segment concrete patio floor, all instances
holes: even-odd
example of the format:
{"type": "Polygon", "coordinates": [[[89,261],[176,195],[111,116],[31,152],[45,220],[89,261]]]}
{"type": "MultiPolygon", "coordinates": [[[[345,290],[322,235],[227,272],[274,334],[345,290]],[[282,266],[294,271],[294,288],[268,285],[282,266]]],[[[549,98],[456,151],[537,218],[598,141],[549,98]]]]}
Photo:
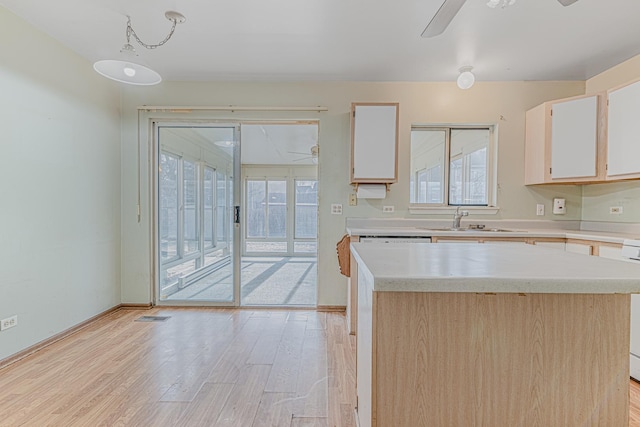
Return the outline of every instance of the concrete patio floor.
{"type": "MultiPolygon", "coordinates": [[[[241,263],[241,305],[298,306],[316,306],[317,257],[270,257],[243,257],[241,263]]],[[[230,302],[232,298],[232,283],[231,264],[227,264],[188,286],[168,296],[164,301],[225,301],[230,302]]]]}

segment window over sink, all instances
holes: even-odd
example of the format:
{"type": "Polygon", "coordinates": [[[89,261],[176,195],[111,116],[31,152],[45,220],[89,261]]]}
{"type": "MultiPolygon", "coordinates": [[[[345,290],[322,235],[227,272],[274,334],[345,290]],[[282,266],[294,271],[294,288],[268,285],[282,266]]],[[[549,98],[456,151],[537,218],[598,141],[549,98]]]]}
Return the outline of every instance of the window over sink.
{"type": "Polygon", "coordinates": [[[413,125],[411,131],[410,194],[410,202],[412,206],[444,207],[453,206],[495,206],[496,171],[494,131],[493,126],[480,126],[458,125],[453,126],[413,125]]]}

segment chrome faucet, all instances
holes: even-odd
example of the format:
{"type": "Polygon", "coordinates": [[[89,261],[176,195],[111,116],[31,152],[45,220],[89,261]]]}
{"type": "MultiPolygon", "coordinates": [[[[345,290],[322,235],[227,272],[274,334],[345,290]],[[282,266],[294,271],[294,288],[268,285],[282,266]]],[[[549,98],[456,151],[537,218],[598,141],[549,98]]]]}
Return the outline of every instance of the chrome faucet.
{"type": "Polygon", "coordinates": [[[469,211],[460,211],[460,206],[458,206],[454,215],[452,228],[456,230],[461,228],[461,218],[469,215],[469,211]]]}

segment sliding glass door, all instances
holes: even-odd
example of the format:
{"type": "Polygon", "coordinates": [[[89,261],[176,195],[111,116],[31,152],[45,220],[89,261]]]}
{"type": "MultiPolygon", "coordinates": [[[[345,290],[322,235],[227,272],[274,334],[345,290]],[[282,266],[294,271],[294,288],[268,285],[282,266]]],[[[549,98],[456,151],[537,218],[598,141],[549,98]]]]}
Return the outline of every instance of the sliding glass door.
{"type": "Polygon", "coordinates": [[[235,182],[239,174],[237,126],[217,126],[156,123],[157,183],[156,209],[157,213],[156,248],[156,303],[161,304],[185,304],[238,305],[239,285],[239,246],[235,243],[239,237],[239,227],[235,213],[239,187],[235,182]]]}

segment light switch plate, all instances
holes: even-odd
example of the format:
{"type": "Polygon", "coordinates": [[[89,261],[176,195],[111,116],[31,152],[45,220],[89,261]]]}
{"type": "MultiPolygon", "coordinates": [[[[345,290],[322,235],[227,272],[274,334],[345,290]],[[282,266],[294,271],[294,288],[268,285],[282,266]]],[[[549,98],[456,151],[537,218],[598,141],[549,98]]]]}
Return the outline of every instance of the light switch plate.
{"type": "Polygon", "coordinates": [[[331,207],[331,213],[335,215],[342,215],[342,204],[332,204],[331,207]]]}
{"type": "Polygon", "coordinates": [[[352,206],[357,206],[357,194],[355,193],[351,193],[349,197],[349,205],[352,206]]]}
{"type": "Polygon", "coordinates": [[[543,204],[537,204],[536,213],[537,216],[543,216],[545,212],[545,205],[543,204]]]}

